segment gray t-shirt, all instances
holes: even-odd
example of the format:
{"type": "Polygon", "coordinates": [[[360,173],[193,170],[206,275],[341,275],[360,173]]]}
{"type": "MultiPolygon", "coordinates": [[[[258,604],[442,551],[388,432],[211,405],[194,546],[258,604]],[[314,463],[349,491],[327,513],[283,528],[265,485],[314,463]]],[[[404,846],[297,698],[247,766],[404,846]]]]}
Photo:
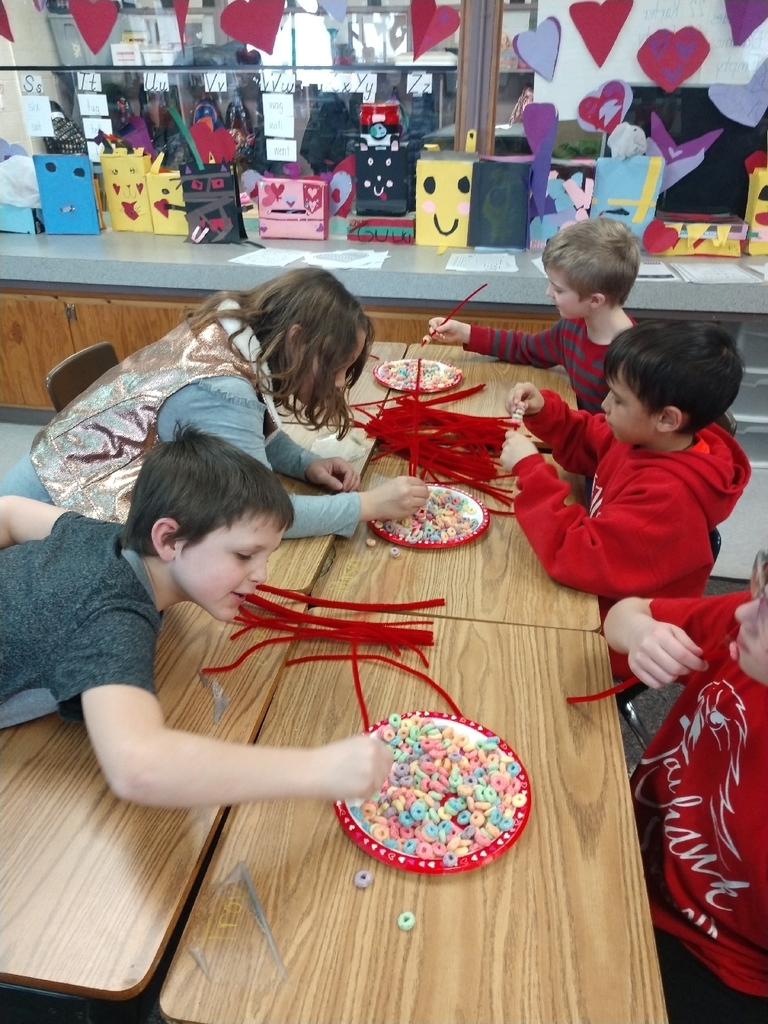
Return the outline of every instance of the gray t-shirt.
{"type": "Polygon", "coordinates": [[[128,684],[154,692],[154,663],[157,638],[163,619],[140,576],[143,566],[134,558],[134,568],[122,554],[119,539],[122,525],[97,521],[67,512],[55,522],[49,537],[0,550],[0,702],[24,690],[47,688],[57,700],[62,717],[81,719],[80,693],[103,684],[128,684]]]}

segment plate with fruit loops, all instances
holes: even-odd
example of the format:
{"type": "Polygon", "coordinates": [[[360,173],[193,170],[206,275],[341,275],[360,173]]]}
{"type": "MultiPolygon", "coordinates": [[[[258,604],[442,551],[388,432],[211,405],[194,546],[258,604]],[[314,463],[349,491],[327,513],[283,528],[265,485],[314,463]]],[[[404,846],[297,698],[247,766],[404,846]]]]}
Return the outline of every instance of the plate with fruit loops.
{"type": "Polygon", "coordinates": [[[434,485],[429,487],[429,494],[426,504],[412,516],[401,520],[375,520],[368,523],[372,531],[393,544],[423,549],[455,546],[472,541],[485,532],[490,524],[490,514],[487,508],[470,495],[458,489],[434,485]]]}
{"type": "Polygon", "coordinates": [[[393,766],[380,791],[367,800],[335,803],[334,808],[344,833],[366,853],[382,863],[406,871],[425,874],[453,874],[476,869],[507,852],[521,835],[530,817],[531,793],[529,777],[517,754],[502,739],[484,726],[461,717],[437,712],[415,711],[391,715],[368,730],[389,744],[393,753],[393,766]]]}
{"type": "Polygon", "coordinates": [[[460,369],[444,362],[426,359],[404,359],[377,363],[373,371],[375,379],[384,386],[400,391],[411,392],[416,390],[417,371],[420,366],[419,387],[420,393],[431,393],[445,391],[460,383],[463,375],[460,369]]]}

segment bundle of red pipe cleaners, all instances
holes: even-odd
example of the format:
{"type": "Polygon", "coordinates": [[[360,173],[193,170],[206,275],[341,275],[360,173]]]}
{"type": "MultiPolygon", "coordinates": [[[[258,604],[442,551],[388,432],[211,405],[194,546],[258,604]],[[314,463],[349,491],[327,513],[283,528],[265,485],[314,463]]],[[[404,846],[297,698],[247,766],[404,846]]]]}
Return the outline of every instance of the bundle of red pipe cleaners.
{"type": "MultiPolygon", "coordinates": [[[[486,385],[480,384],[456,392],[425,399],[420,389],[420,360],[418,360],[416,390],[374,402],[354,405],[353,409],[367,419],[355,421],[355,426],[364,429],[367,435],[378,440],[375,459],[391,453],[408,459],[410,476],[420,475],[426,481],[449,485],[468,485],[507,506],[513,505],[513,495],[509,489],[496,485],[494,481],[511,478],[511,474],[500,473],[497,458],[510,425],[510,419],[467,415],[442,409],[441,405],[468,397],[483,389],[486,385]]],[[[492,509],[495,514],[510,515],[515,513],[492,509]]]]}
{"type": "Polygon", "coordinates": [[[445,606],[445,598],[406,603],[367,604],[319,599],[303,593],[275,588],[265,584],[259,587],[240,608],[236,621],[242,624],[242,628],[234,632],[230,639],[234,640],[253,629],[264,628],[280,631],[280,635],[269,637],[251,646],[229,665],[202,668],[202,672],[211,675],[232,670],[257,650],[277,643],[290,643],[297,640],[327,640],[350,645],[349,653],[308,655],[287,660],[286,666],[315,661],[350,661],[355,689],[365,730],[369,729],[370,721],[360,679],[359,666],[360,661],[377,661],[400,669],[423,680],[443,698],[455,714],[461,716],[461,712],[448,693],[423,672],[409,667],[394,658],[379,654],[360,654],[360,646],[385,646],[398,658],[404,649],[413,650],[426,668],[430,665],[421,648],[434,646],[433,631],[422,628],[433,625],[429,620],[404,620],[393,623],[322,616],[301,612],[263,596],[268,594],[291,601],[323,608],[368,612],[399,612],[445,606]]]}

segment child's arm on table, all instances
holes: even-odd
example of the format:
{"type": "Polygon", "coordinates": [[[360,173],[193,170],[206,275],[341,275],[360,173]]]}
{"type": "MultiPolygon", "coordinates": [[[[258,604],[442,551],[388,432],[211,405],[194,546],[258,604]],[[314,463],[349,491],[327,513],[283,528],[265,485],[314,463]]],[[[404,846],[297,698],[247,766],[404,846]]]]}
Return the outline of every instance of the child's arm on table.
{"type": "Polygon", "coordinates": [[[154,695],[137,687],[126,685],[106,685],[86,690],[82,695],[83,712],[92,745],[110,788],[121,799],[152,806],[183,807],[241,804],[260,800],[307,797],[335,800],[369,796],[378,789],[392,766],[392,754],[386,743],[365,734],[320,747],[307,749],[265,747],[223,741],[166,727],[160,703],[154,695]]]}
{"type": "Polygon", "coordinates": [[[0,549],[31,540],[43,539],[48,536],[55,521],[63,514],[66,510],[45,503],[22,497],[6,496],[0,498],[0,549]]]}
{"type": "Polygon", "coordinates": [[[520,331],[499,329],[491,327],[460,325],[466,328],[466,339],[461,341],[467,351],[493,356],[504,362],[547,368],[565,364],[565,358],[562,333],[563,321],[558,321],[544,331],[533,334],[520,331]]]}
{"type": "Polygon", "coordinates": [[[652,688],[660,688],[673,682],[680,676],[692,671],[704,671],[708,664],[701,659],[702,651],[683,629],[671,623],[658,621],[652,616],[650,599],[628,598],[619,602],[610,609],[604,621],[603,632],[611,648],[619,653],[628,654],[629,665],[637,678],[652,688]]]}

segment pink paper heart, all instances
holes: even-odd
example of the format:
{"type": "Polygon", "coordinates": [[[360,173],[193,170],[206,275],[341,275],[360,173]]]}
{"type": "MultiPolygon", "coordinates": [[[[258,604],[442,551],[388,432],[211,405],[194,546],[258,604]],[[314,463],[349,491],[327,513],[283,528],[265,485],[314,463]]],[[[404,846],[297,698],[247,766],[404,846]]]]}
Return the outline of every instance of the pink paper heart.
{"type": "Polygon", "coordinates": [[[637,56],[638,62],[646,75],[668,93],[673,91],[700,68],[710,51],[709,43],[701,32],[693,26],[687,26],[674,33],[665,29],[659,30],[648,37],[638,51],[637,56]]]}
{"type": "Polygon", "coordinates": [[[600,86],[599,90],[584,97],[578,105],[577,120],[583,129],[589,131],[599,131],[610,134],[623,119],[632,102],[632,90],[627,84],[619,80],[612,80],[600,86]]]}
{"type": "Polygon", "coordinates": [[[229,36],[244,43],[249,44],[267,53],[272,54],[277,33],[280,27],[284,6],[284,0],[234,0],[223,9],[220,18],[221,29],[229,36]]]}
{"type": "Polygon", "coordinates": [[[561,36],[561,28],[558,19],[550,17],[546,19],[534,30],[521,33],[513,38],[513,47],[517,55],[537,73],[547,80],[552,81],[558,56],[561,36]]]}
{"type": "Polygon", "coordinates": [[[412,31],[414,43],[414,60],[418,58],[457,31],[460,24],[460,16],[458,11],[444,6],[438,7],[435,0],[411,0],[410,6],[412,31]]]}
{"type": "Polygon", "coordinates": [[[96,0],[92,3],[88,0],[69,0],[69,11],[84,41],[93,54],[98,53],[106,43],[119,15],[117,6],[110,0],[96,0]]]}

